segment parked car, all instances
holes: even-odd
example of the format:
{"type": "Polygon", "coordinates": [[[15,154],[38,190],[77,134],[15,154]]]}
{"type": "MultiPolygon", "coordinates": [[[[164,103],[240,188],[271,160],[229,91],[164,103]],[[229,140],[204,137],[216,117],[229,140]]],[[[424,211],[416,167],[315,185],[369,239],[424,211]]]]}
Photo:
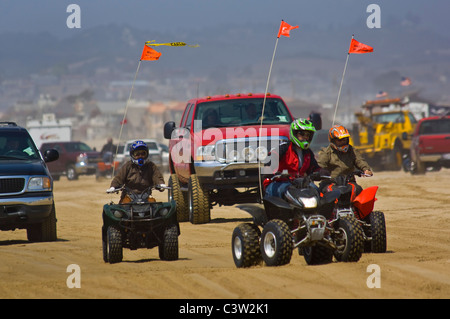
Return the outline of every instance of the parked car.
{"type": "Polygon", "coordinates": [[[135,139],[129,140],[124,143],[124,147],[122,152],[119,158],[121,159],[121,163],[118,165],[121,166],[130,160],[130,149],[132,145],[135,141],[140,140],[144,141],[147,145],[149,150],[149,160],[156,164],[158,167],[162,167],[162,162],[161,149],[160,149],[157,141],[153,139],[148,139],[142,138],[144,139],[135,139]]]}
{"type": "Polygon", "coordinates": [[[412,141],[410,151],[411,160],[410,165],[410,172],[413,174],[423,174],[428,170],[438,171],[443,167],[450,168],[450,115],[445,116],[436,116],[423,118],[418,123],[412,137],[412,141]]]}
{"type": "Polygon", "coordinates": [[[76,180],[81,175],[94,175],[96,172],[98,163],[102,161],[102,158],[100,152],[94,150],[89,146],[83,142],[77,141],[71,141],[67,142],[51,142],[42,144],[40,149],[42,154],[48,149],[55,149],[59,152],[60,156],[59,160],[48,164],[48,167],[54,179],[59,180],[60,176],[65,175],[68,180],[76,180]]]}
{"type": "Polygon", "coordinates": [[[53,241],[57,239],[56,216],[53,193],[53,181],[46,164],[58,159],[58,152],[51,148],[41,154],[35,145],[33,140],[26,129],[13,122],[0,122],[0,230],[4,230],[27,229],[27,238],[31,241],[53,241]]]}
{"type": "MultiPolygon", "coordinates": [[[[245,94],[210,96],[192,99],[187,102],[186,107],[178,127],[174,122],[167,122],[164,127],[164,137],[169,140],[169,164],[170,172],[169,185],[171,189],[168,200],[174,199],[177,203],[177,215],[179,221],[189,221],[194,224],[206,223],[210,222],[210,211],[213,205],[234,205],[240,203],[261,203],[261,175],[271,173],[278,168],[278,159],[271,159],[270,152],[289,140],[290,125],[293,121],[293,117],[282,98],[277,95],[245,94]],[[263,105],[265,105],[262,123],[261,118],[263,105]]],[[[314,113],[311,117],[317,129],[321,129],[320,114],[314,113]]]]}

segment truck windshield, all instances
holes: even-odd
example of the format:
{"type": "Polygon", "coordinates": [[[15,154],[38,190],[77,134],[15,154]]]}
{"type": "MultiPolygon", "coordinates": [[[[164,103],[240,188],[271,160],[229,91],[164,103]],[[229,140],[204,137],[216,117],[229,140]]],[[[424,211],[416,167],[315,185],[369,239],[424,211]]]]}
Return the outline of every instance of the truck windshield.
{"type": "Polygon", "coordinates": [[[33,141],[27,133],[23,132],[14,132],[2,131],[0,134],[0,160],[11,159],[11,158],[18,159],[39,159],[39,153],[35,146],[33,141]]]}
{"type": "MultiPolygon", "coordinates": [[[[237,126],[254,125],[260,125],[262,110],[264,98],[252,98],[250,99],[239,99],[225,100],[206,102],[198,104],[195,114],[194,120],[201,121],[201,128],[205,129],[209,127],[237,126]]],[[[285,104],[279,98],[267,98],[265,103],[263,124],[290,124],[293,120],[285,104]]],[[[197,123],[195,127],[200,127],[197,123]]]]}

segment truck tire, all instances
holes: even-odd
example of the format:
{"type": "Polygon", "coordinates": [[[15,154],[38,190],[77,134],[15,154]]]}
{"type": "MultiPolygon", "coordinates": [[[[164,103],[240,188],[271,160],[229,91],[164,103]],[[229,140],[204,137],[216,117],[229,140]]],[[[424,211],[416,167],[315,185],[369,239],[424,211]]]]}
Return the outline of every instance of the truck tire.
{"type": "Polygon", "coordinates": [[[393,149],[394,150],[391,150],[389,155],[388,162],[385,168],[387,170],[391,170],[397,171],[401,169],[402,167],[403,156],[401,143],[396,143],[393,149]]]}
{"type": "Polygon", "coordinates": [[[189,220],[189,209],[187,197],[186,193],[181,191],[180,183],[176,174],[172,174],[169,179],[169,187],[171,188],[168,192],[168,198],[169,202],[173,200],[176,202],[176,210],[177,218],[178,222],[185,222],[189,220]]]}
{"type": "Polygon", "coordinates": [[[105,246],[103,247],[104,251],[104,258],[110,263],[117,263],[122,261],[123,257],[122,235],[120,231],[115,227],[109,226],[107,230],[106,237],[106,241],[102,242],[105,246]]]}
{"type": "Polygon", "coordinates": [[[208,194],[202,188],[196,174],[190,176],[188,184],[189,210],[189,219],[192,224],[201,224],[210,222],[210,209],[209,198],[208,194]]]}
{"type": "Polygon", "coordinates": [[[356,219],[352,217],[344,217],[339,219],[338,224],[338,231],[340,232],[340,236],[336,240],[336,244],[337,248],[334,253],[336,260],[346,262],[357,262],[362,255],[364,248],[364,236],[362,227],[356,219]]]}
{"type": "Polygon", "coordinates": [[[172,260],[177,260],[179,256],[178,241],[178,229],[176,225],[171,225],[165,229],[164,234],[163,242],[158,247],[159,251],[159,255],[161,260],[171,261],[172,260]]]}
{"type": "Polygon", "coordinates": [[[367,251],[375,253],[385,253],[387,248],[386,232],[385,217],[383,212],[379,211],[372,211],[367,218],[370,225],[370,236],[372,239],[368,243],[366,250],[367,251]]]}
{"type": "Polygon", "coordinates": [[[270,221],[264,226],[261,237],[260,246],[261,254],[264,261],[267,266],[278,266],[288,264],[290,261],[292,256],[293,246],[292,236],[288,226],[284,221],[276,219],[270,221]]]}
{"type": "Polygon", "coordinates": [[[235,228],[233,232],[231,246],[232,244],[232,251],[233,257],[236,267],[241,268],[245,267],[249,267],[260,264],[262,260],[261,254],[259,246],[259,240],[261,233],[259,229],[255,224],[244,223],[239,225],[235,228]]]}
{"type": "Polygon", "coordinates": [[[78,178],[78,176],[76,172],[75,167],[73,164],[69,164],[71,165],[68,165],[66,171],[66,175],[68,180],[77,180],[78,178]]]}

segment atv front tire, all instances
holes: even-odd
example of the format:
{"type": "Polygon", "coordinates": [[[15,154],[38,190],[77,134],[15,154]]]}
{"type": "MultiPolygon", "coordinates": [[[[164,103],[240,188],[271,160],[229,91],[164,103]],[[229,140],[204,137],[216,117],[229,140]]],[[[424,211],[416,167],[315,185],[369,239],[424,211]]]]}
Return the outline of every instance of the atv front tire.
{"type": "Polygon", "coordinates": [[[113,226],[109,226],[106,232],[106,235],[103,241],[103,256],[105,262],[113,263],[117,263],[122,261],[123,257],[122,236],[120,230],[113,226]]]}
{"type": "Polygon", "coordinates": [[[359,222],[355,218],[351,217],[341,217],[338,222],[338,238],[336,238],[336,244],[337,248],[334,253],[335,258],[339,261],[348,262],[357,262],[361,258],[364,248],[364,237],[363,230],[359,222]]]}
{"type": "Polygon", "coordinates": [[[172,260],[177,260],[179,256],[178,241],[178,229],[176,225],[171,225],[165,229],[163,241],[158,247],[159,251],[159,255],[161,260],[171,261],[172,260]]]}
{"type": "Polygon", "coordinates": [[[262,257],[267,266],[278,266],[288,264],[292,256],[293,246],[293,240],[288,225],[282,220],[275,219],[270,221],[264,226],[261,237],[260,248],[262,257]]]}

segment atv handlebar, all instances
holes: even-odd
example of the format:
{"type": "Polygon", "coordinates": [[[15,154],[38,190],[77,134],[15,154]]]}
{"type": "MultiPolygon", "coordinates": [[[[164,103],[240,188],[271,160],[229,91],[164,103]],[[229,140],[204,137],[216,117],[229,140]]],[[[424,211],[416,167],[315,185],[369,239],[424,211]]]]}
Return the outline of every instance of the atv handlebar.
{"type": "MultiPolygon", "coordinates": [[[[161,192],[165,190],[166,189],[170,190],[172,188],[164,184],[159,184],[157,185],[151,186],[144,190],[145,191],[150,191],[153,189],[155,189],[161,191],[161,192]]],[[[121,191],[125,190],[129,190],[129,188],[125,185],[122,186],[118,188],[116,188],[112,187],[105,191],[109,194],[114,193],[118,193],[121,191]]]]}

